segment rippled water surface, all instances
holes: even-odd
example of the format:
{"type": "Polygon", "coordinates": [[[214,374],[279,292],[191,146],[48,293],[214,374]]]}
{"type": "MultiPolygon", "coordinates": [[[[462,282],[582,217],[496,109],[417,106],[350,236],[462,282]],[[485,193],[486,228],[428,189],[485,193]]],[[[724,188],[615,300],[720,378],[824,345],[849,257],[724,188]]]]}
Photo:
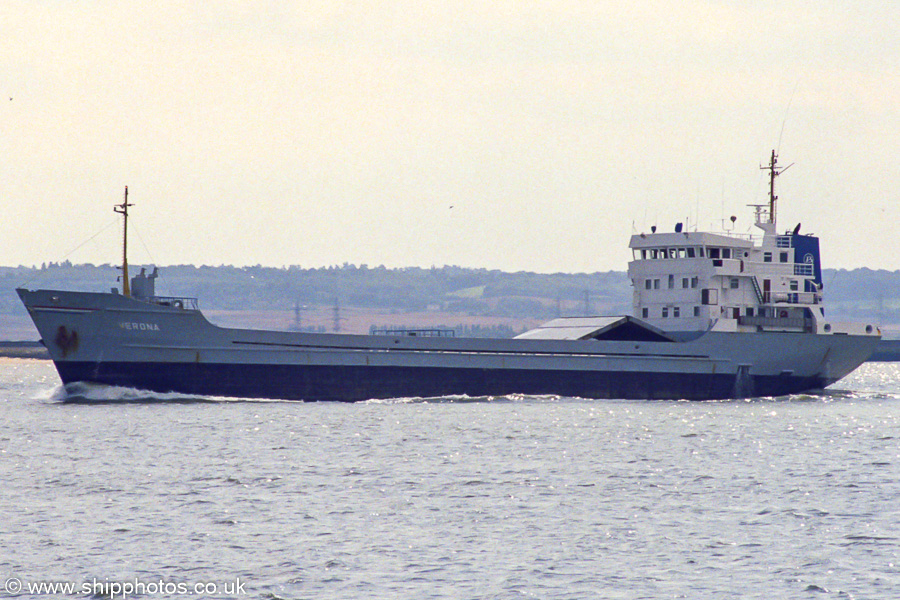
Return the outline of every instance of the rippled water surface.
{"type": "Polygon", "coordinates": [[[50,362],[7,359],[0,363],[0,517],[0,587],[11,577],[22,584],[21,597],[44,597],[26,588],[35,582],[176,582],[217,586],[182,594],[143,593],[143,597],[343,598],[898,598],[900,583],[900,365],[868,364],[825,395],[709,403],[610,401],[530,397],[371,402],[358,404],[216,401],[92,389],[75,391],[84,402],[66,402],[50,362]]]}

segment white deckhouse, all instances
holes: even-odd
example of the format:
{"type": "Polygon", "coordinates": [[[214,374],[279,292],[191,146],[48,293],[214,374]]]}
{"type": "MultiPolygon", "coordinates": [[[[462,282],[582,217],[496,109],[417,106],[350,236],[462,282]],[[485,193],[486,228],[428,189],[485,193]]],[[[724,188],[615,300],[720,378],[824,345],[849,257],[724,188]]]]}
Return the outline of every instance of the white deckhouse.
{"type": "Polygon", "coordinates": [[[763,168],[770,173],[769,204],[755,206],[755,224],[763,233],[760,244],[747,234],[684,231],[680,222],[672,233],[643,233],[630,237],[633,260],[629,263],[628,274],[633,286],[633,315],[663,330],[688,336],[711,330],[739,332],[762,331],[787,331],[832,333],[832,324],[826,323],[822,299],[822,277],[818,237],[799,233],[800,226],[780,235],[776,230],[776,196],[774,192],[775,178],[785,169],[777,166],[777,156],[773,150],[769,165],[763,168]]]}

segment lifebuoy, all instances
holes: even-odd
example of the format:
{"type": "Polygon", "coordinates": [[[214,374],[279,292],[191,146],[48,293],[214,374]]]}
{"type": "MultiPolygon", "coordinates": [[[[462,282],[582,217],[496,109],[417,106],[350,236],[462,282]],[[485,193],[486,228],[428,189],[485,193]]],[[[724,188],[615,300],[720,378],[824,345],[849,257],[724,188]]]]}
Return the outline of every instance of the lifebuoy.
{"type": "Polygon", "coordinates": [[[172,303],[175,308],[182,309],[183,307],[183,302],[180,300],[176,300],[172,303]]]}

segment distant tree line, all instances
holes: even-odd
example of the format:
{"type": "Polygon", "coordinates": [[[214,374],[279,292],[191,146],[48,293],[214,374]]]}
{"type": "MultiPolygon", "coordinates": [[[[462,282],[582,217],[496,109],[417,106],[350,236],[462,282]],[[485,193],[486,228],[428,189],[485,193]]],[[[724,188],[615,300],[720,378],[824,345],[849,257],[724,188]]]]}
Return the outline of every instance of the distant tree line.
{"type": "MultiPolygon", "coordinates": [[[[452,266],[425,268],[416,267],[393,269],[346,264],[320,268],[292,266],[286,268],[176,265],[162,268],[157,284],[158,295],[197,297],[202,308],[213,310],[290,310],[296,305],[358,307],[403,312],[432,311],[481,316],[546,319],[558,316],[630,313],[632,290],[624,272],[568,273],[543,274],[467,268],[452,266]]],[[[900,323],[900,271],[860,269],[824,271],[826,306],[830,316],[845,316],[887,323],[900,323]]],[[[17,287],[104,291],[118,286],[119,269],[112,265],[73,265],[67,261],[32,267],[0,267],[0,314],[25,314],[14,291],[17,287]]],[[[131,266],[132,274],[139,272],[141,265],[131,266]]]]}

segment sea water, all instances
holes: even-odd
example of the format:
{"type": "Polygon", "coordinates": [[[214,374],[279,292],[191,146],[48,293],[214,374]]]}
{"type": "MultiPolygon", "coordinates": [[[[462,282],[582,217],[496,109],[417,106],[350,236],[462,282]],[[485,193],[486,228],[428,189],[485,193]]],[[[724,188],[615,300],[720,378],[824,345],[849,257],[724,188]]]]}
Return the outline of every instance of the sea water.
{"type": "Polygon", "coordinates": [[[504,598],[578,599],[587,598],[900,598],[900,365],[868,364],[824,394],[724,402],[604,401],[549,397],[456,398],[338,404],[148,396],[122,389],[84,388],[64,393],[50,362],[7,359],[0,364],[0,593],[16,597],[173,598],[504,598]]]}

